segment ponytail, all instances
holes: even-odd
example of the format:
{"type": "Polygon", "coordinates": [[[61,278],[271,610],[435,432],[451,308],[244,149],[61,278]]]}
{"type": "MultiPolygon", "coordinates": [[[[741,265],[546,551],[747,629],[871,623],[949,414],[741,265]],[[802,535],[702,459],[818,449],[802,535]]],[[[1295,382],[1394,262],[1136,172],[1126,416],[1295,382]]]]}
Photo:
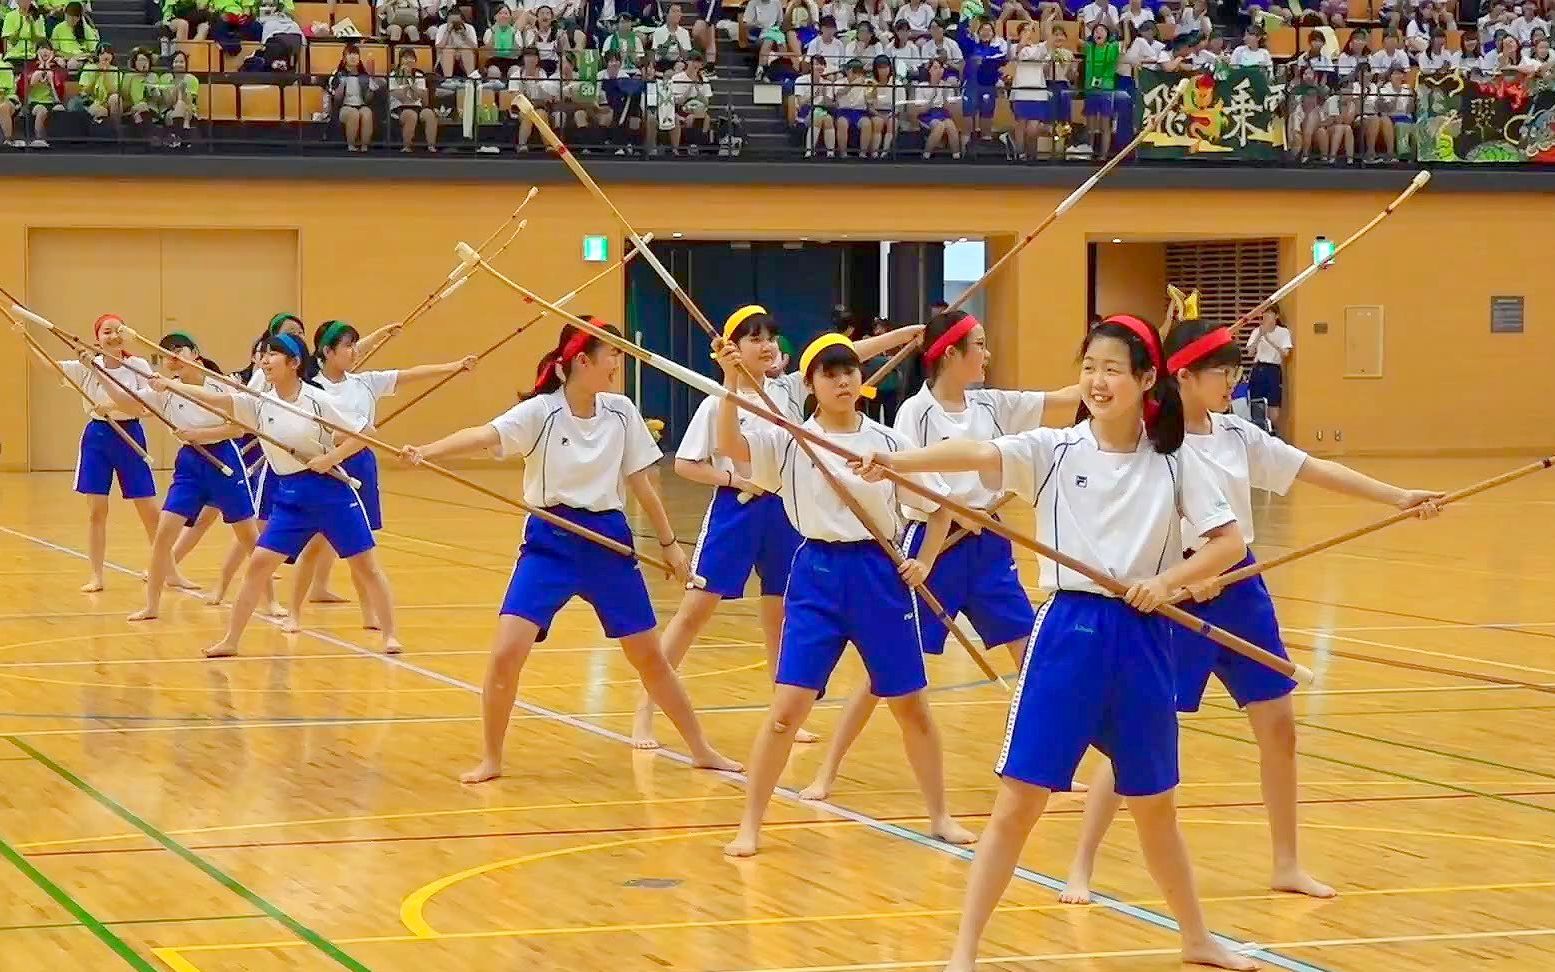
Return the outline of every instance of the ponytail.
{"type": "MultiPolygon", "coordinates": [[[[1153,326],[1141,319],[1130,315],[1116,315],[1105,319],[1090,330],[1082,343],[1081,354],[1098,338],[1110,338],[1121,342],[1129,349],[1130,371],[1137,379],[1147,372],[1154,372],[1154,383],[1144,394],[1143,407],[1145,429],[1155,451],[1162,454],[1172,454],[1182,446],[1185,435],[1185,413],[1175,377],[1167,369],[1160,339],[1153,326]]],[[[1082,399],[1076,422],[1090,417],[1082,399]]]]}
{"type": "Polygon", "coordinates": [[[952,348],[965,353],[969,336],[981,324],[976,318],[964,311],[956,310],[933,315],[925,326],[921,339],[923,350],[920,356],[927,380],[931,383],[936,379],[945,354],[952,348]]]}
{"type": "MultiPolygon", "coordinates": [[[[555,392],[563,386],[565,375],[570,375],[572,364],[578,356],[591,354],[606,343],[602,340],[570,323],[562,327],[556,346],[542,357],[537,366],[535,383],[529,390],[520,392],[520,400],[526,400],[530,398],[555,392]]],[[[579,314],[583,319],[614,334],[620,335],[619,329],[591,316],[579,314]]]]}

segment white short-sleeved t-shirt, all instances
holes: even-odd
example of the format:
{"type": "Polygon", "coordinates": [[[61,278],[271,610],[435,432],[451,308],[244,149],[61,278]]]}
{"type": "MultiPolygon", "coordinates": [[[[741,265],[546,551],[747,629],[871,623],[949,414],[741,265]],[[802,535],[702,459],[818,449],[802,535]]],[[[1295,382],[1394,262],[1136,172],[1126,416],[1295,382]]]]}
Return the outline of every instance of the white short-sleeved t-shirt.
{"type": "Polygon", "coordinates": [[[498,457],[521,457],[524,461],[523,499],[531,506],[544,507],[562,505],[595,512],[625,510],[624,479],[658,461],[662,454],[634,403],[623,395],[604,393],[597,395],[594,416],[582,419],[573,414],[562,390],[526,399],[489,423],[499,435],[498,457]]]}
{"type": "MultiPolygon", "coordinates": [[[[335,448],[334,434],[322,424],[285,407],[285,405],[354,431],[361,431],[362,425],[339,411],[333,396],[311,385],[303,384],[295,400],[285,402],[273,388],[258,396],[234,395],[234,416],[243,424],[256,428],[301,454],[306,459],[316,458],[335,448]]],[[[277,474],[286,475],[302,471],[307,467],[303,462],[269,442],[262,442],[263,451],[270,466],[277,474]]]]}
{"type": "MultiPolygon", "coordinates": [[[[915,449],[950,440],[988,441],[1039,427],[1042,422],[1046,396],[1043,392],[976,389],[966,392],[966,409],[959,411],[947,411],[925,383],[916,394],[905,401],[897,412],[894,427],[915,449]]],[[[964,505],[987,510],[996,500],[999,494],[985,485],[976,472],[939,474],[950,496],[964,505]]],[[[905,512],[909,519],[922,520],[926,515],[910,507],[905,512]]]]}
{"type": "MultiPolygon", "coordinates": [[[[103,417],[93,410],[98,406],[107,412],[107,417],[116,421],[127,421],[137,417],[124,412],[116,407],[109,393],[111,382],[99,375],[95,367],[89,367],[78,359],[66,359],[58,363],[73,382],[81,387],[90,399],[90,404],[83,400],[83,411],[91,418],[103,417]]],[[[95,366],[103,368],[134,395],[144,401],[150,396],[150,390],[145,380],[152,372],[149,362],[137,357],[125,357],[118,366],[110,366],[104,355],[97,355],[94,359],[95,366]]]]}
{"type": "MultiPolygon", "coordinates": [[[[1251,545],[1254,539],[1251,489],[1258,488],[1283,495],[1289,490],[1308,457],[1306,453],[1271,435],[1249,422],[1230,414],[1210,414],[1212,430],[1209,434],[1187,434],[1184,447],[1194,452],[1213,479],[1235,515],[1245,540],[1251,545]]],[[[1185,525],[1185,537],[1191,550],[1196,538],[1186,536],[1189,528],[1185,525]]]]}
{"type": "MultiPolygon", "coordinates": [[[[749,470],[724,457],[716,456],[716,419],[720,398],[708,397],[700,403],[685,431],[675,458],[695,462],[710,461],[719,473],[731,472],[749,479],[749,470]]],[[[803,406],[806,395],[802,376],[796,371],[764,380],[764,391],[785,417],[796,423],[804,421],[803,406]]],[[[741,431],[767,424],[764,420],[741,408],[738,415],[741,431]]],[[[758,405],[762,404],[759,396],[742,391],[741,396],[758,405]]]]}
{"type": "Polygon", "coordinates": [[[1289,331],[1284,325],[1278,325],[1266,332],[1256,326],[1250,333],[1246,343],[1254,355],[1255,362],[1261,364],[1283,364],[1284,353],[1288,353],[1293,347],[1289,331]]]}
{"type": "Polygon", "coordinates": [[[338,382],[332,381],[320,373],[315,380],[324,390],[336,398],[338,411],[363,423],[362,428],[369,428],[376,424],[376,404],[378,399],[394,394],[399,376],[398,370],[379,371],[349,372],[338,382]]]}
{"type": "MultiPolygon", "coordinates": [[[[215,428],[227,423],[227,419],[207,407],[179,396],[170,391],[160,393],[148,389],[147,402],[164,415],[177,429],[185,431],[215,428]]],[[[208,391],[220,394],[230,394],[230,388],[207,376],[201,387],[208,391]]]]}
{"type": "MultiPolygon", "coordinates": [[[[798,532],[808,539],[831,542],[853,542],[873,539],[871,534],[857,519],[788,432],[769,423],[742,430],[751,452],[752,481],[767,491],[780,493],[788,518],[798,532]]],[[[889,482],[867,483],[851,471],[843,458],[816,448],[817,459],[857,501],[871,522],[887,536],[894,536],[900,527],[899,506],[907,506],[931,513],[938,505],[889,482]]],[[[803,427],[855,453],[900,451],[910,446],[904,436],[860,414],[858,431],[850,433],[826,433],[812,418],[803,427]]],[[[912,479],[940,493],[946,492],[943,482],[933,475],[916,475],[912,479]]]]}
{"type": "MultiPolygon", "coordinates": [[[[1183,550],[1210,531],[1236,521],[1236,515],[1202,461],[1190,448],[1166,456],[1156,452],[1142,430],[1137,448],[1127,453],[1105,452],[1097,445],[1089,421],[1067,429],[1040,428],[994,441],[1002,457],[1002,487],[1035,504],[1038,537],[1050,547],[1105,572],[1126,585],[1144,581],[1181,562],[1183,550]]],[[[1042,588],[1108,594],[1099,585],[1045,558],[1041,561],[1040,581],[1042,588]]]]}

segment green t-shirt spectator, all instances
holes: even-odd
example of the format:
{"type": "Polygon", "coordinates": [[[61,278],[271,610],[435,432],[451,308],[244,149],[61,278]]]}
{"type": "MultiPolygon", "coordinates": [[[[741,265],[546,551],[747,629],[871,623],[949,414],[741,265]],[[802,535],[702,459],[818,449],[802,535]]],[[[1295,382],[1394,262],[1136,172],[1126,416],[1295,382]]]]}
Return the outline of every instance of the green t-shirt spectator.
{"type": "Polygon", "coordinates": [[[82,22],[82,37],[78,39],[75,31],[66,21],[62,21],[55,26],[50,36],[51,43],[58,55],[66,59],[85,59],[94,55],[100,43],[100,32],[89,23],[82,22]]]}
{"type": "Polygon", "coordinates": [[[64,9],[71,0],[36,0],[37,6],[43,11],[46,16],[60,17],[64,17],[64,9]]]}
{"type": "Polygon", "coordinates": [[[0,101],[17,101],[17,83],[15,71],[8,62],[0,61],[0,101]]]}
{"type": "Polygon", "coordinates": [[[83,67],[78,82],[78,94],[86,104],[105,104],[112,95],[119,93],[123,84],[123,72],[116,68],[102,68],[96,62],[83,67]]]}
{"type": "Polygon", "coordinates": [[[231,15],[255,17],[258,11],[257,0],[253,3],[248,0],[211,0],[210,4],[212,11],[221,16],[231,15]]]}
{"type": "Polygon", "coordinates": [[[631,71],[640,70],[644,59],[644,45],[641,37],[634,31],[627,31],[624,37],[621,31],[617,30],[608,36],[601,47],[602,58],[608,57],[611,52],[620,52],[624,66],[631,71]]]}
{"type": "Polygon", "coordinates": [[[205,10],[210,8],[210,0],[162,0],[161,7],[164,22],[185,17],[190,13],[196,10],[205,10]]]}
{"type": "Polygon", "coordinates": [[[490,41],[488,45],[493,56],[500,58],[517,60],[522,47],[519,29],[511,24],[504,26],[494,23],[488,30],[490,41]]]}
{"type": "Polygon", "coordinates": [[[144,103],[152,107],[156,106],[157,89],[155,83],[156,79],[155,74],[125,73],[121,93],[125,109],[130,109],[139,104],[144,103]]]}
{"type": "Polygon", "coordinates": [[[34,80],[31,76],[37,72],[35,63],[30,63],[24,69],[24,75],[27,79],[26,90],[26,100],[28,104],[39,105],[49,105],[59,103],[58,93],[47,71],[42,79],[34,80]]]}
{"type": "Polygon", "coordinates": [[[180,77],[168,72],[156,76],[154,83],[156,94],[163,106],[170,108],[177,103],[177,93],[180,86],[186,91],[186,99],[191,107],[198,107],[199,80],[193,75],[185,73],[180,77]]]}
{"type": "Polygon", "coordinates": [[[19,9],[11,9],[5,14],[3,22],[0,22],[0,41],[3,41],[5,58],[13,61],[30,60],[36,56],[38,44],[46,40],[47,36],[44,17],[37,13],[29,17],[23,15],[19,9]]]}
{"type": "Polygon", "coordinates": [[[1120,51],[1120,44],[1116,41],[1109,41],[1103,44],[1087,41],[1084,45],[1084,92],[1114,90],[1116,83],[1116,69],[1120,51]]]}

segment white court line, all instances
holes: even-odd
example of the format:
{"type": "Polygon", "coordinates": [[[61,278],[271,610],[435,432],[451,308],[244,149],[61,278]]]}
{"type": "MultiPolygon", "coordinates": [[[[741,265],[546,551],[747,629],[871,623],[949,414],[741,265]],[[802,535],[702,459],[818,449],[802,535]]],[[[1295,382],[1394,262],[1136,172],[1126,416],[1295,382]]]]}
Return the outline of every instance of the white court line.
{"type": "Polygon", "coordinates": [[[1360,625],[1326,626],[1319,630],[1323,633],[1340,632],[1395,631],[1428,630],[1481,629],[1498,630],[1524,628],[1548,628],[1555,627],[1555,621],[1543,621],[1539,622],[1456,622],[1388,625],[1360,625]]]}
{"type": "Polygon", "coordinates": [[[1362,639],[1340,634],[1325,634],[1319,629],[1286,628],[1285,633],[1324,637],[1335,640],[1373,647],[1380,647],[1415,654],[1483,665],[1539,675],[1555,676],[1555,669],[1549,669],[1502,662],[1476,656],[1469,656],[1412,647],[1393,643],[1362,639]]]}
{"type": "MultiPolygon", "coordinates": [[[[809,809],[820,809],[842,819],[853,821],[884,835],[894,837],[963,861],[971,861],[972,849],[957,846],[827,801],[800,800],[797,790],[778,785],[773,796],[809,809]]],[[[404,660],[402,656],[381,654],[325,633],[305,628],[301,633],[443,684],[480,695],[480,687],[404,660]]],[[[513,707],[529,714],[631,747],[632,738],[604,727],[518,698],[513,707]]],[[[1177,922],[1167,915],[1094,892],[1092,904],[1169,932],[1180,932],[1177,922]]],[[[1295,972],[1328,972],[1319,966],[1264,950],[1259,946],[1216,933],[1215,938],[1228,948],[1237,949],[1266,963],[1295,972]]],[[[1064,881],[1019,865],[1012,877],[1055,891],[1063,889],[1064,881]]],[[[78,559],[87,559],[82,552],[0,525],[1,532],[78,559]]],[[[652,756],[691,767],[690,756],[662,747],[651,752],[652,756]]],[[[718,772],[714,775],[743,788],[747,781],[743,774],[718,772]]],[[[129,569],[110,561],[104,565],[120,573],[132,573],[129,569]]],[[[279,620],[255,615],[261,622],[279,627],[279,620]]]]}

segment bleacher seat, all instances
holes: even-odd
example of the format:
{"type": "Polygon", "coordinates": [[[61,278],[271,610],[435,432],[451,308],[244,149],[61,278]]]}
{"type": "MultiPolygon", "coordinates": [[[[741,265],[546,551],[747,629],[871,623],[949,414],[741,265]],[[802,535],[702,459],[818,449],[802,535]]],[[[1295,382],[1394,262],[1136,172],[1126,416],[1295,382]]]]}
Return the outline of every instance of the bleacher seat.
{"type": "MultiPolygon", "coordinates": [[[[341,62],[346,44],[341,41],[311,41],[308,45],[308,73],[319,75],[332,75],[341,62]]],[[[359,45],[363,62],[370,73],[381,76],[387,74],[392,67],[387,44],[364,42],[359,45]]]]}
{"type": "Polygon", "coordinates": [[[293,18],[306,30],[310,29],[314,23],[334,24],[346,21],[352,22],[364,37],[372,37],[376,32],[372,6],[367,3],[340,3],[335,5],[333,19],[331,19],[329,4],[317,2],[298,2],[293,18]]]}
{"type": "Polygon", "coordinates": [[[188,61],[188,69],[192,74],[203,75],[212,71],[213,59],[213,50],[217,46],[209,41],[182,41],[177,44],[178,49],[186,54],[188,61]]]}

